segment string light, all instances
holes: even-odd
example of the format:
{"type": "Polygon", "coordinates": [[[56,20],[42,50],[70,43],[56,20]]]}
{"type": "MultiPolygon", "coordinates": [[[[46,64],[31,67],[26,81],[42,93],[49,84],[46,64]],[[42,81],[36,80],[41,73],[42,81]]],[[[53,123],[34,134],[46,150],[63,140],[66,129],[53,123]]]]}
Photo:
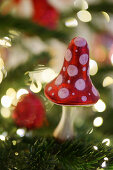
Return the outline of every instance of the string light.
{"type": "Polygon", "coordinates": [[[90,75],[95,75],[96,74],[98,70],[98,66],[96,61],[91,59],[90,59],[89,63],[90,69],[90,75]]]}
{"type": "Polygon", "coordinates": [[[90,13],[88,13],[90,12],[86,10],[82,10],[78,12],[77,15],[79,19],[83,22],[87,22],[91,21],[92,18],[90,13]]]}
{"type": "Polygon", "coordinates": [[[10,97],[6,95],[4,95],[1,99],[1,103],[3,107],[7,108],[11,106],[12,101],[11,97],[10,97]]]}
{"type": "Polygon", "coordinates": [[[101,112],[105,111],[106,107],[106,105],[100,98],[96,104],[94,104],[93,109],[95,111],[101,112]]]}
{"type": "Polygon", "coordinates": [[[105,143],[108,147],[110,144],[110,139],[107,138],[103,140],[102,143],[105,143]]]}
{"type": "Polygon", "coordinates": [[[3,141],[5,141],[5,137],[2,135],[0,135],[0,139],[3,141]]]}
{"type": "Polygon", "coordinates": [[[6,91],[6,95],[11,97],[13,100],[16,96],[16,92],[15,89],[11,88],[10,88],[6,91]]]}
{"type": "Polygon", "coordinates": [[[103,123],[103,118],[102,117],[98,117],[94,119],[93,124],[95,127],[100,127],[103,123]]]}
{"type": "Polygon", "coordinates": [[[0,84],[2,82],[3,78],[3,74],[0,70],[0,84]]]}
{"type": "Polygon", "coordinates": [[[104,161],[101,166],[103,167],[101,168],[105,168],[106,166],[106,161],[104,161]]]}
{"type": "Polygon", "coordinates": [[[78,26],[78,21],[74,18],[70,18],[66,20],[65,25],[65,26],[70,27],[74,27],[78,26]]]}
{"type": "Polygon", "coordinates": [[[41,91],[42,87],[42,86],[41,82],[37,81],[36,83],[32,82],[30,86],[30,90],[35,93],[37,93],[41,91]]]}
{"type": "Polygon", "coordinates": [[[7,108],[2,107],[1,109],[1,113],[2,117],[7,118],[9,118],[11,114],[11,111],[7,108]]]}
{"type": "Polygon", "coordinates": [[[5,37],[2,39],[0,39],[0,45],[6,47],[11,47],[11,39],[9,37],[5,37]]]}
{"type": "Polygon", "coordinates": [[[103,11],[102,12],[102,13],[105,18],[107,22],[110,22],[110,17],[107,12],[103,11]]]}
{"type": "Polygon", "coordinates": [[[109,86],[109,85],[113,84],[113,78],[108,76],[104,78],[106,79],[103,80],[103,87],[109,86]]]}
{"type": "Polygon", "coordinates": [[[16,134],[17,132],[17,136],[18,134],[21,138],[22,137],[25,135],[25,130],[23,129],[17,129],[16,134]]]}
{"type": "Polygon", "coordinates": [[[97,146],[93,146],[94,150],[98,150],[98,147],[97,146]]]}
{"type": "Polygon", "coordinates": [[[16,96],[18,100],[22,95],[30,93],[25,89],[20,89],[18,90],[16,96]]]}

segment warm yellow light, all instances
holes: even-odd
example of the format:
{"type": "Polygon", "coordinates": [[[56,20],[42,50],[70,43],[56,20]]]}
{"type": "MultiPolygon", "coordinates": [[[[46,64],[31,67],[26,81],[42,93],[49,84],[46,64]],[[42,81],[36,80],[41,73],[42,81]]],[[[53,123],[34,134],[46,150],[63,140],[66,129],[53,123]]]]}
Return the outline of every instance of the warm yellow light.
{"type": "Polygon", "coordinates": [[[21,96],[29,93],[26,89],[20,89],[17,91],[17,95],[16,96],[18,100],[21,96]]]}
{"type": "Polygon", "coordinates": [[[79,19],[83,22],[87,22],[91,21],[92,18],[90,13],[86,10],[82,10],[78,12],[77,15],[79,19]]]}
{"type": "Polygon", "coordinates": [[[4,62],[2,58],[0,58],[0,70],[4,68],[4,62]]]}
{"type": "Polygon", "coordinates": [[[0,39],[0,45],[4,46],[5,47],[11,47],[11,39],[9,38],[8,40],[8,37],[4,37],[3,39],[0,39]]]}
{"type": "Polygon", "coordinates": [[[98,70],[98,66],[96,61],[91,59],[90,59],[89,63],[90,69],[90,75],[95,75],[96,74],[98,70]]]}
{"type": "Polygon", "coordinates": [[[5,137],[2,135],[0,135],[0,140],[5,141],[5,137]]]}
{"type": "Polygon", "coordinates": [[[65,26],[70,27],[76,27],[78,25],[78,21],[74,18],[70,18],[66,20],[65,25],[65,26]]]}
{"type": "Polygon", "coordinates": [[[1,83],[3,79],[3,74],[1,70],[0,72],[0,83],[1,83]]]}
{"type": "Polygon", "coordinates": [[[88,9],[88,4],[86,0],[82,0],[82,9],[88,9]]]}
{"type": "Polygon", "coordinates": [[[103,140],[102,143],[105,143],[108,147],[110,144],[110,139],[107,138],[103,140]]]}
{"type": "Polygon", "coordinates": [[[16,96],[16,92],[15,89],[11,88],[10,88],[6,91],[6,95],[11,97],[13,100],[16,96]]]}
{"type": "Polygon", "coordinates": [[[94,119],[93,124],[95,127],[100,127],[103,123],[103,118],[102,117],[98,117],[94,119]]]}
{"type": "Polygon", "coordinates": [[[17,152],[15,152],[15,155],[18,156],[20,154],[17,152]]]}
{"type": "Polygon", "coordinates": [[[10,110],[7,108],[2,107],[1,110],[1,115],[5,118],[9,118],[11,114],[10,110]]]}
{"type": "Polygon", "coordinates": [[[113,66],[113,53],[111,56],[111,62],[113,66]]]}
{"type": "Polygon", "coordinates": [[[113,78],[108,76],[104,78],[106,79],[103,80],[103,87],[109,86],[109,85],[113,84],[113,78]]]}
{"type": "Polygon", "coordinates": [[[25,130],[23,129],[17,129],[16,134],[17,132],[17,136],[18,134],[21,138],[22,137],[25,135],[25,130]]]}
{"type": "Polygon", "coordinates": [[[102,13],[108,23],[110,21],[110,17],[107,12],[102,11],[102,13]]]}
{"type": "Polygon", "coordinates": [[[106,105],[100,98],[96,104],[94,104],[93,109],[95,111],[101,112],[105,111],[106,107],[106,105]]]}
{"type": "Polygon", "coordinates": [[[11,97],[10,97],[6,95],[5,95],[1,98],[1,102],[2,106],[7,108],[11,106],[12,102],[12,101],[11,97]]]}
{"type": "Polygon", "coordinates": [[[13,145],[16,145],[17,142],[14,140],[12,141],[13,145]]]}
{"type": "Polygon", "coordinates": [[[98,147],[97,146],[93,146],[94,150],[98,150],[98,147]]]}
{"type": "Polygon", "coordinates": [[[49,68],[45,69],[43,72],[42,70],[41,76],[42,82],[49,82],[55,78],[57,74],[52,70],[52,69],[49,68]]]}
{"type": "Polygon", "coordinates": [[[30,90],[35,93],[37,93],[41,91],[42,87],[42,86],[41,82],[38,81],[35,83],[32,82],[30,86],[30,90]]]}
{"type": "Polygon", "coordinates": [[[75,0],[74,2],[74,6],[77,8],[78,8],[82,9],[80,8],[84,9],[88,9],[88,4],[86,0],[80,0],[82,1],[78,0],[75,0]]]}

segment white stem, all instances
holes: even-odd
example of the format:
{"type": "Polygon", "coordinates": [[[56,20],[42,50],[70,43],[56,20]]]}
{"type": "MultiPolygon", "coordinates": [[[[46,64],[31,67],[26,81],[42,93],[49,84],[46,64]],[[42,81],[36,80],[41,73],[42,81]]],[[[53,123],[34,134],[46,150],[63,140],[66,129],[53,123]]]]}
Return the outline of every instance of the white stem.
{"type": "Polygon", "coordinates": [[[63,106],[62,110],[63,110],[61,119],[58,125],[53,134],[54,137],[60,140],[64,141],[68,139],[72,139],[73,138],[75,134],[74,133],[74,126],[73,128],[74,123],[74,119],[75,115],[74,117],[75,114],[73,109],[75,109],[74,107],[64,106],[63,106]]]}

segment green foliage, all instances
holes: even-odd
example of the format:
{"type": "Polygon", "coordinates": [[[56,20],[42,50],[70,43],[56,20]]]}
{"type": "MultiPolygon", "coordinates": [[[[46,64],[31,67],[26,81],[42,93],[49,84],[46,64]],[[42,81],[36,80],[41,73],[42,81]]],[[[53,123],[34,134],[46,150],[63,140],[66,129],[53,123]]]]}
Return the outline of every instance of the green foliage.
{"type": "Polygon", "coordinates": [[[2,140],[0,143],[0,169],[5,170],[15,169],[22,170],[30,170],[28,169],[35,170],[87,170],[94,170],[99,167],[101,168],[101,165],[104,161],[104,157],[107,157],[109,160],[105,163],[107,163],[107,168],[112,167],[113,165],[113,150],[109,147],[103,144],[95,142],[95,141],[91,142],[92,139],[87,135],[82,135],[78,137],[77,137],[73,140],[72,141],[60,142],[51,137],[47,138],[43,137],[37,139],[32,138],[14,139],[9,139],[4,142],[2,140]],[[94,150],[93,146],[97,146],[99,150],[94,150]],[[12,145],[14,140],[16,140],[16,145],[12,145]]]}

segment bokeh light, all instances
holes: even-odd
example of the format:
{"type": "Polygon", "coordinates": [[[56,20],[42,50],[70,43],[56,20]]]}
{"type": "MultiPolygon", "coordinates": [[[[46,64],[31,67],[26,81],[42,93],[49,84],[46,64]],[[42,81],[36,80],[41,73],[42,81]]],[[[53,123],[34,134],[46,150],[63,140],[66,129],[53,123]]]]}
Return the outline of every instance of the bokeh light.
{"type": "Polygon", "coordinates": [[[93,124],[95,127],[100,127],[103,123],[103,118],[102,117],[98,117],[94,119],[93,124]]]}
{"type": "Polygon", "coordinates": [[[94,103],[93,110],[96,111],[101,112],[105,111],[106,107],[106,105],[103,101],[102,99],[99,99],[97,103],[95,105],[94,103]]]}

